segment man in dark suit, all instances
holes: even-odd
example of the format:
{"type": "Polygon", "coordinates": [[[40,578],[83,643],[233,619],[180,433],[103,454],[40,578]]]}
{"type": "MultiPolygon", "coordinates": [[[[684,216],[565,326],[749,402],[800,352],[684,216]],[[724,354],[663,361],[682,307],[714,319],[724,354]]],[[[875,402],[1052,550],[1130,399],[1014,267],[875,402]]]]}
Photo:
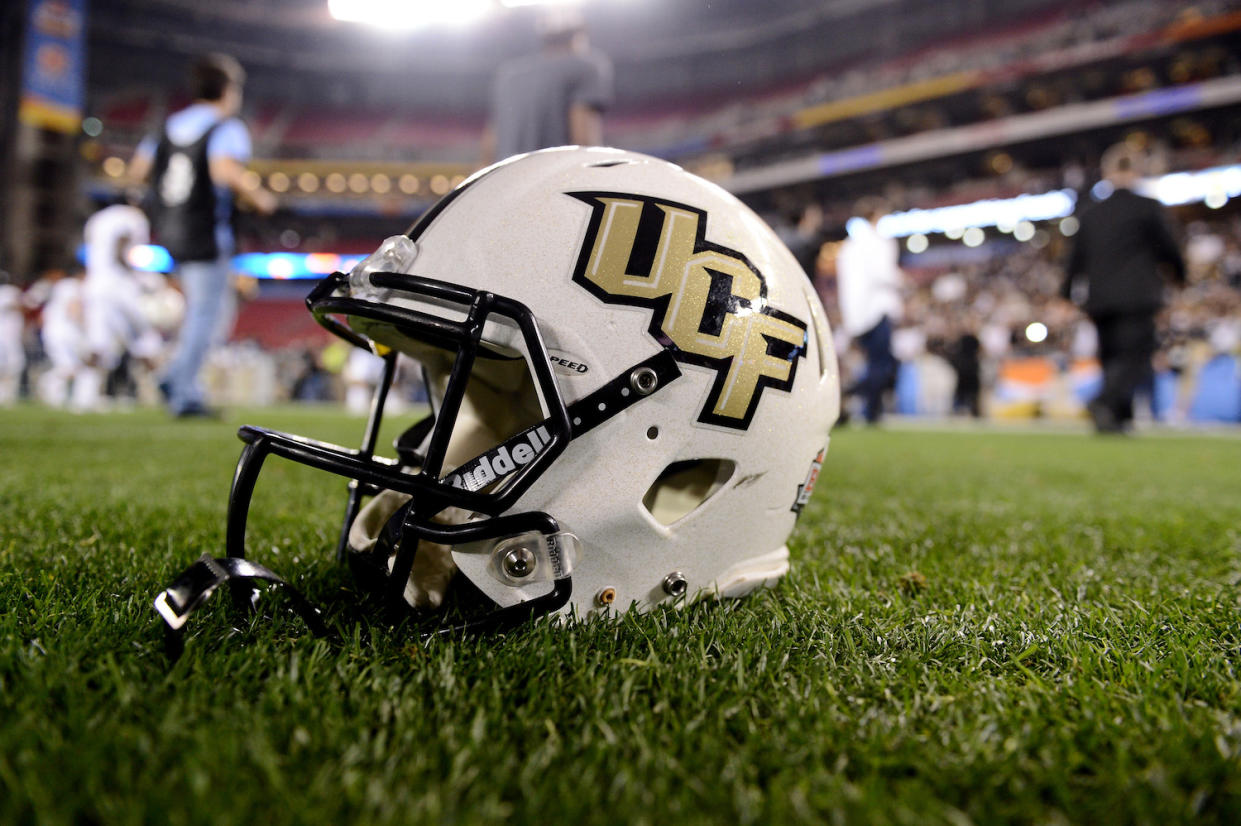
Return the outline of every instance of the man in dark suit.
{"type": "Polygon", "coordinates": [[[1121,432],[1131,422],[1134,391],[1150,374],[1152,356],[1156,348],[1155,316],[1163,304],[1165,273],[1177,284],[1185,284],[1184,262],[1161,205],[1156,200],[1139,195],[1132,190],[1140,178],[1141,156],[1123,144],[1111,148],[1103,157],[1103,174],[1114,190],[1108,197],[1079,211],[1079,228],[1067,267],[1062,296],[1067,299],[1075,295],[1074,281],[1083,277],[1086,291],[1083,308],[1097,328],[1103,379],[1102,391],[1088,406],[1098,432],[1121,432]]]}

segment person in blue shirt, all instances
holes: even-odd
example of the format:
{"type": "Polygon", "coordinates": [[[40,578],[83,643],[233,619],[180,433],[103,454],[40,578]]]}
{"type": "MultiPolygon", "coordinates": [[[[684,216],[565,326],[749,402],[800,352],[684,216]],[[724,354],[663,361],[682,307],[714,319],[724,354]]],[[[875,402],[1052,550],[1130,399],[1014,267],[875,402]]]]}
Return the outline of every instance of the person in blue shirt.
{"type": "Polygon", "coordinates": [[[245,76],[241,65],[229,55],[207,54],[194,62],[190,77],[194,103],[168,117],[160,134],[142,140],[128,169],[131,180],[151,183],[150,207],[154,240],[169,249],[186,299],[186,313],[175,352],[159,384],[172,414],[178,417],[214,415],[205,404],[198,374],[212,346],[227,337],[236,312],[230,260],[236,248],[233,221],[235,206],[238,201],[267,216],[277,208],[274,195],[260,186],[246,186],[245,167],[251,156],[251,140],[247,128],[237,116],[240,110],[245,76]]]}

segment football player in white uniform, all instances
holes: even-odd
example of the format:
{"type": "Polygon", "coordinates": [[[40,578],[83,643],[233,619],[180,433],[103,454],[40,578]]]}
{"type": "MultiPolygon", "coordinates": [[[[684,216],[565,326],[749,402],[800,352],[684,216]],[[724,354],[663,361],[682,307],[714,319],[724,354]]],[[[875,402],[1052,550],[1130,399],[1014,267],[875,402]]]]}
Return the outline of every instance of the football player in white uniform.
{"type": "MultiPolygon", "coordinates": [[[[83,374],[81,391],[75,390],[75,403],[83,409],[99,409],[102,405],[102,390],[107,374],[118,367],[127,351],[137,358],[150,361],[159,356],[163,341],[144,313],[144,296],[148,289],[141,279],[148,274],[135,270],[129,259],[133,247],[149,243],[150,225],[143,212],[135,207],[119,204],[104,208],[92,216],[85,225],[86,257],[87,272],[84,284],[84,311],[89,354],[88,365],[83,374]]],[[[163,278],[155,274],[155,279],[162,283],[163,278]]]]}
{"type": "Polygon", "coordinates": [[[0,271],[0,406],[10,405],[16,400],[21,373],[25,366],[25,355],[22,337],[23,329],[23,319],[21,303],[21,290],[8,282],[8,275],[0,271]]]}
{"type": "Polygon", "coordinates": [[[85,332],[83,302],[83,280],[62,270],[48,275],[46,280],[50,282],[47,301],[42,308],[41,340],[50,365],[38,381],[38,395],[47,404],[57,407],[73,406],[76,410],[81,404],[78,394],[89,390],[89,380],[83,382],[89,351],[85,332]],[[71,386],[74,396],[70,399],[71,386]]]}

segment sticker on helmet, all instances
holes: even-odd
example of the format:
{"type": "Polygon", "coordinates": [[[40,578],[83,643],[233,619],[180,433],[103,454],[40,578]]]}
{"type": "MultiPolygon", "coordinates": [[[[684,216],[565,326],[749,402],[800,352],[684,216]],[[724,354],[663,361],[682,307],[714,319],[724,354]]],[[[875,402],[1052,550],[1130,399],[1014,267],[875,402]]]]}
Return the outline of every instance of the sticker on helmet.
{"type": "Polygon", "coordinates": [[[554,350],[549,350],[548,357],[556,373],[571,376],[586,375],[589,371],[589,367],[584,360],[566,352],[554,350]]]}
{"type": "Polygon", "coordinates": [[[601,192],[566,193],[590,206],[592,212],[572,279],[605,303],[649,308],[652,314],[648,332],[680,361],[714,369],[717,375],[699,418],[699,422],[744,430],[749,427],[765,387],[787,392],[792,388],[798,360],[806,355],[807,323],[768,305],[766,280],[743,253],[705,240],[707,214],[694,207],[637,195],[601,192]]]}
{"type": "Polygon", "coordinates": [[[826,453],[826,448],[822,448],[812,461],[805,480],[799,487],[791,510],[799,514],[804,507],[809,501],[816,485],[826,453]]]}

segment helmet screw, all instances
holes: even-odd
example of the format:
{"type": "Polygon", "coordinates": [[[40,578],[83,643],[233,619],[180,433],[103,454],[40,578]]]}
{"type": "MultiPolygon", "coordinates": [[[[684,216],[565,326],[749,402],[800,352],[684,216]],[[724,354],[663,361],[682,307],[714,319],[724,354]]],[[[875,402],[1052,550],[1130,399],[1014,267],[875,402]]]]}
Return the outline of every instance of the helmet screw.
{"type": "Polygon", "coordinates": [[[634,369],[630,376],[630,385],[635,392],[642,396],[648,395],[655,390],[659,383],[658,376],[652,368],[644,366],[634,369]]]}
{"type": "Polygon", "coordinates": [[[520,546],[507,551],[502,560],[502,566],[505,573],[515,579],[521,579],[530,575],[535,567],[536,559],[534,554],[528,547],[520,546]]]}
{"type": "Polygon", "coordinates": [[[674,571],[665,576],[662,582],[662,587],[665,593],[675,598],[679,598],[686,593],[688,585],[684,574],[678,571],[674,571]]]}
{"type": "Polygon", "coordinates": [[[598,592],[595,597],[595,601],[597,605],[602,607],[610,605],[616,600],[616,590],[612,587],[605,587],[598,592]]]}

